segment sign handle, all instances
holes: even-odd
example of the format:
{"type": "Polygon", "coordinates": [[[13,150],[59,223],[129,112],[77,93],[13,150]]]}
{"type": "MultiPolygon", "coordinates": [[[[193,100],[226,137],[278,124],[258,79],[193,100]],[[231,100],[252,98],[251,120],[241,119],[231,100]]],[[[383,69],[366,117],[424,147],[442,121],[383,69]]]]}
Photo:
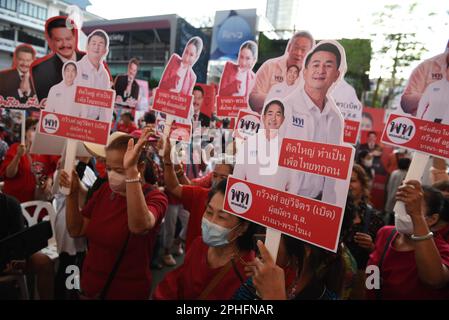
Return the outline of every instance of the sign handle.
{"type": "MultiPolygon", "coordinates": [[[[68,173],[70,177],[74,166],[77,148],[78,143],[77,141],[72,139],[68,139],[66,147],[66,151],[64,163],[64,171],[68,173]]],[[[64,187],[61,187],[61,193],[65,195],[69,195],[69,189],[64,187]]]]}
{"type": "Polygon", "coordinates": [[[22,110],[21,129],[21,144],[24,145],[25,145],[26,127],[26,110],[22,110]]]}
{"type": "Polygon", "coordinates": [[[279,231],[271,228],[267,228],[266,233],[265,245],[270,254],[273,259],[274,262],[276,262],[280,243],[282,233],[279,231]]]}
{"type": "MultiPolygon", "coordinates": [[[[416,180],[421,181],[426,166],[429,160],[430,156],[419,152],[417,152],[414,156],[411,162],[409,169],[405,178],[404,182],[412,180],[416,180]]],[[[395,216],[395,225],[398,231],[405,234],[413,234],[413,225],[410,216],[406,212],[405,205],[402,201],[397,201],[394,208],[395,216]]]]}

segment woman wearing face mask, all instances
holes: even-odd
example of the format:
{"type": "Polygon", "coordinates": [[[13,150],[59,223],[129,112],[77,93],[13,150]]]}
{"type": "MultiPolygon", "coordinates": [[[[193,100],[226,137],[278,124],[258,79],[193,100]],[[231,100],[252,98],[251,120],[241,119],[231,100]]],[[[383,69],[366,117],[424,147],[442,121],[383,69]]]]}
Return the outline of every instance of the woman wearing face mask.
{"type": "Polygon", "coordinates": [[[184,259],[184,264],[166,275],[154,292],[153,299],[160,300],[191,300],[195,299],[202,300],[223,300],[230,299],[242,282],[246,281],[244,277],[244,265],[255,257],[252,249],[252,238],[256,226],[244,220],[223,211],[223,206],[227,180],[223,180],[210,192],[206,210],[202,219],[202,236],[197,238],[192,244],[184,259]]]}
{"type": "Polygon", "coordinates": [[[153,130],[147,128],[143,133],[136,144],[130,135],[120,135],[110,142],[106,148],[106,164],[108,181],[101,185],[81,211],[78,199],[79,181],[74,170],[70,179],[66,172],[62,172],[60,184],[65,187],[70,188],[70,193],[67,197],[67,226],[69,233],[72,237],[86,237],[89,244],[89,249],[84,261],[80,287],[87,298],[114,299],[148,299],[150,295],[151,283],[150,263],[155,239],[167,206],[167,197],[155,188],[145,184],[141,177],[144,173],[145,168],[143,147],[153,130]],[[109,289],[105,283],[110,282],[109,289]],[[112,271],[117,266],[116,272],[112,271]]]}
{"type": "Polygon", "coordinates": [[[56,168],[57,159],[54,156],[31,154],[30,151],[38,120],[30,118],[27,118],[25,123],[26,128],[25,145],[18,143],[14,144],[9,148],[1,165],[0,174],[4,179],[4,187],[3,192],[14,197],[20,202],[25,202],[35,200],[38,195],[48,197],[51,193],[52,176],[56,168]]]}
{"type": "Polygon", "coordinates": [[[444,199],[442,194],[438,190],[428,187],[422,187],[420,182],[411,180],[400,187],[396,195],[396,200],[404,202],[407,213],[410,217],[413,225],[413,234],[409,235],[397,232],[393,226],[387,226],[379,230],[374,250],[370,256],[368,266],[374,265],[380,269],[380,290],[367,290],[367,295],[370,299],[393,300],[447,300],[449,296],[449,246],[441,236],[430,232],[434,226],[438,224],[440,219],[440,214],[443,209],[444,199]]]}
{"type": "Polygon", "coordinates": [[[372,185],[374,180],[375,172],[373,165],[374,159],[371,153],[367,150],[361,150],[358,154],[357,164],[361,166],[364,170],[368,179],[368,186],[370,190],[372,189],[372,185]]]}
{"type": "Polygon", "coordinates": [[[246,41],[241,46],[240,51],[239,49],[238,63],[227,62],[224,67],[218,93],[219,96],[234,96],[245,97],[248,101],[249,94],[255,84],[255,74],[252,70],[257,60],[257,45],[252,41],[246,41]]]}

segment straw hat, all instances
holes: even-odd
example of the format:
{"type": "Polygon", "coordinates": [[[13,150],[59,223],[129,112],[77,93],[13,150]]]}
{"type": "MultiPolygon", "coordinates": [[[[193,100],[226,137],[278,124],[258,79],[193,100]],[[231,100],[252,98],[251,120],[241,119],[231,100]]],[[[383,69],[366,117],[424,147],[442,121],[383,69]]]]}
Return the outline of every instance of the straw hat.
{"type": "MultiPolygon", "coordinates": [[[[93,156],[98,157],[106,158],[105,146],[103,145],[92,143],[85,142],[83,143],[88,152],[92,154],[93,156]]],[[[121,136],[127,135],[126,133],[117,131],[113,133],[108,137],[107,145],[109,145],[116,139],[121,136]]]]}

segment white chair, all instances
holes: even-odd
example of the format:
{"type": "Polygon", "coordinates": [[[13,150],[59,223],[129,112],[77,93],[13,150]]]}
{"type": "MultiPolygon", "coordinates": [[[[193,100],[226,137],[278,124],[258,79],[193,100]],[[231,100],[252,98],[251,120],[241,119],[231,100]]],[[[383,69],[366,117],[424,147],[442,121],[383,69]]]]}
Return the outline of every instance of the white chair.
{"type": "Polygon", "coordinates": [[[40,212],[44,209],[47,211],[48,215],[43,219],[46,220],[50,220],[53,229],[54,225],[54,221],[56,213],[51,203],[46,201],[29,201],[27,202],[21,203],[22,213],[27,222],[29,227],[33,226],[33,225],[37,224],[40,212]],[[32,217],[30,214],[26,209],[31,207],[35,207],[32,217]]]}

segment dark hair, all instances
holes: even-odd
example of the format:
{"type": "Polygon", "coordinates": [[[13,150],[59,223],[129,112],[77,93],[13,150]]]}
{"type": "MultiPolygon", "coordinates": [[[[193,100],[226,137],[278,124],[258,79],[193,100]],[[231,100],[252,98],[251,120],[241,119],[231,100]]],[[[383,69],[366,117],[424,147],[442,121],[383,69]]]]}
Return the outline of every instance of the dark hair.
{"type": "Polygon", "coordinates": [[[91,34],[88,37],[87,43],[89,44],[92,38],[95,36],[101,37],[105,42],[105,45],[107,48],[108,44],[108,40],[106,34],[102,31],[99,30],[95,31],[91,34]]]}
{"type": "Polygon", "coordinates": [[[281,107],[282,112],[283,116],[285,113],[285,109],[283,103],[279,100],[272,100],[266,105],[264,110],[264,114],[265,116],[268,112],[268,110],[271,106],[276,104],[277,105],[281,107]]]}
{"type": "Polygon", "coordinates": [[[192,38],[186,43],[185,49],[186,48],[191,44],[195,46],[197,51],[197,57],[201,54],[202,46],[202,41],[200,37],[197,36],[192,38]]]}
{"type": "Polygon", "coordinates": [[[427,216],[434,214],[440,214],[443,210],[444,202],[444,198],[441,192],[438,190],[432,187],[428,186],[422,186],[424,193],[424,200],[426,204],[428,211],[424,214],[427,216]]]}
{"type": "Polygon", "coordinates": [[[75,62],[71,61],[67,62],[64,66],[64,70],[63,68],[64,72],[68,66],[71,65],[75,68],[76,72],[77,71],[77,67],[75,62]]]}
{"type": "Polygon", "coordinates": [[[140,63],[138,59],[136,58],[131,58],[128,63],[128,66],[132,64],[135,64],[138,68],[140,64],[140,63]]]}
{"type": "Polygon", "coordinates": [[[146,124],[152,124],[156,123],[156,116],[154,111],[149,111],[144,114],[144,120],[146,124]]]}
{"type": "MultiPolygon", "coordinates": [[[[244,219],[237,217],[240,222],[248,222],[248,227],[244,234],[237,238],[236,243],[239,250],[245,251],[253,249],[253,236],[256,232],[258,228],[258,225],[244,219]]],[[[207,203],[209,203],[213,196],[219,193],[223,195],[226,193],[227,179],[223,179],[213,188],[210,191],[208,195],[207,203]]]]}
{"type": "MultiPolygon", "coordinates": [[[[47,24],[46,29],[47,33],[50,38],[52,37],[52,30],[58,28],[65,28],[70,30],[67,26],[66,20],[67,22],[68,17],[60,17],[62,18],[58,18],[54,19],[47,24]]],[[[72,33],[75,34],[75,28],[72,28],[72,33]]],[[[72,20],[71,23],[72,27],[74,24],[74,23],[72,20]]]]}
{"type": "Polygon", "coordinates": [[[195,85],[193,89],[193,91],[200,91],[204,97],[204,91],[202,87],[198,85],[195,85]]]}
{"type": "Polygon", "coordinates": [[[357,163],[361,163],[361,160],[365,158],[370,153],[367,149],[363,149],[359,151],[357,159],[357,163]]]}
{"type": "Polygon", "coordinates": [[[411,162],[411,159],[407,158],[400,158],[398,161],[398,168],[401,170],[408,170],[411,162]]]}
{"type": "Polygon", "coordinates": [[[329,43],[324,43],[322,44],[318,44],[313,50],[307,57],[305,63],[305,65],[306,69],[313,55],[318,52],[322,51],[331,53],[335,55],[336,59],[337,70],[340,66],[341,62],[341,55],[340,51],[336,45],[329,43]]]}
{"type": "Polygon", "coordinates": [[[367,135],[368,136],[372,134],[374,134],[377,138],[377,132],[375,131],[369,131],[367,135]]]}
{"type": "Polygon", "coordinates": [[[291,65],[287,68],[287,71],[292,68],[296,68],[299,74],[300,70],[300,69],[297,65],[293,64],[291,65]]]}
{"type": "Polygon", "coordinates": [[[440,191],[445,192],[449,192],[449,180],[445,180],[443,181],[439,181],[433,184],[432,187],[440,191]]]}
{"type": "Polygon", "coordinates": [[[257,59],[258,51],[257,45],[252,41],[250,40],[245,42],[241,45],[240,52],[243,49],[249,49],[251,52],[254,58],[257,59]]]}
{"type": "Polygon", "coordinates": [[[28,117],[25,121],[25,127],[27,132],[31,127],[35,126],[38,122],[38,120],[33,118],[28,117]]]}
{"type": "Polygon", "coordinates": [[[126,112],[121,115],[123,118],[123,116],[127,116],[131,121],[134,121],[134,118],[131,112],[126,112]]]}
{"type": "MultiPolygon", "coordinates": [[[[357,177],[360,182],[362,189],[363,193],[362,197],[363,197],[365,201],[368,201],[370,196],[369,183],[369,178],[365,170],[362,166],[358,164],[354,164],[352,170],[357,176],[357,177]]],[[[362,153],[362,152],[363,151],[359,152],[362,153]]]]}
{"type": "Polygon", "coordinates": [[[26,53],[30,53],[33,57],[34,58],[36,54],[35,50],[29,45],[25,44],[22,44],[16,47],[14,52],[14,56],[17,57],[18,54],[22,52],[26,53]]]}

